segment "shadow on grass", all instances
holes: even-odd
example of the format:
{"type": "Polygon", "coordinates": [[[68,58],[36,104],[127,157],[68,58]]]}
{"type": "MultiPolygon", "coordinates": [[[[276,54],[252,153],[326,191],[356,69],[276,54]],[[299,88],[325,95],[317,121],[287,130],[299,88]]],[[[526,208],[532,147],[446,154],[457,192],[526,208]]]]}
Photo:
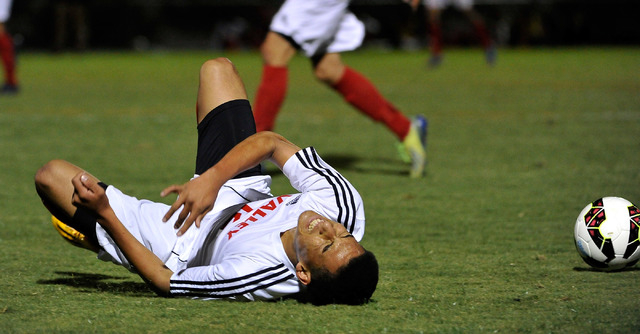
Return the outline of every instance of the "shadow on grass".
{"type": "Polygon", "coordinates": [[[120,295],[131,296],[157,296],[144,282],[134,282],[130,281],[130,277],[123,277],[89,273],[67,272],[57,271],[56,274],[62,276],[58,278],[46,280],[38,280],[37,284],[54,285],[64,285],[79,289],[83,292],[108,292],[120,295]]]}
{"type": "MultiPolygon", "coordinates": [[[[389,175],[408,175],[409,171],[409,165],[402,162],[396,159],[388,159],[377,157],[370,157],[364,158],[356,156],[344,154],[326,154],[321,156],[323,160],[340,172],[348,170],[364,174],[389,175]]],[[[272,177],[279,177],[284,175],[277,169],[275,168],[267,168],[266,173],[272,177]]]]}
{"type": "Polygon", "coordinates": [[[629,267],[617,270],[608,270],[610,271],[595,268],[591,267],[574,267],[573,270],[577,272],[592,272],[611,273],[615,273],[633,271],[640,271],[640,267],[638,267],[632,266],[634,267],[629,267]]]}

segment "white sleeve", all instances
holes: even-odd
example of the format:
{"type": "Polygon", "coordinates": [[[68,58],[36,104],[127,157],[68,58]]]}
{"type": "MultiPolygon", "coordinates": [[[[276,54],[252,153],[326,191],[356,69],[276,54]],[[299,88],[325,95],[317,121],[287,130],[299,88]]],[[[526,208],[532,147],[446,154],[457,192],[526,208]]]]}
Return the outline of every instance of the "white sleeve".
{"type": "Polygon", "coordinates": [[[351,234],[360,242],[364,234],[365,217],[362,199],[360,195],[350,182],[331,166],[321,159],[313,147],[308,147],[299,151],[287,161],[283,167],[283,172],[290,181],[292,186],[311,200],[307,201],[314,211],[344,225],[351,234]]]}
{"type": "Polygon", "coordinates": [[[278,264],[266,266],[241,258],[228,258],[221,264],[206,266],[192,267],[173,273],[170,282],[170,295],[178,297],[186,297],[208,299],[228,299],[244,301],[265,300],[273,299],[288,295],[299,291],[296,277],[291,272],[284,264],[278,264]],[[242,268],[245,272],[241,273],[237,272],[234,268],[242,268]],[[247,263],[252,263],[252,268],[247,267],[247,263]]]}

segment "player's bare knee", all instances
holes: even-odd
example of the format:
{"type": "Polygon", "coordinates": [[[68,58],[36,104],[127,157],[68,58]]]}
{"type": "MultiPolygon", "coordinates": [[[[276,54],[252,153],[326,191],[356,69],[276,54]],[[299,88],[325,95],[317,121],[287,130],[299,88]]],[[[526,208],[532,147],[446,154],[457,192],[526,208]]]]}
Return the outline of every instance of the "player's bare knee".
{"type": "Polygon", "coordinates": [[[213,59],[207,60],[201,67],[200,71],[200,75],[201,79],[206,78],[212,78],[210,79],[220,78],[236,72],[235,68],[232,62],[228,58],[221,57],[213,59]]]}
{"type": "Polygon", "coordinates": [[[313,73],[317,80],[327,84],[333,84],[339,80],[336,76],[333,70],[324,66],[316,66],[313,73]]]}
{"type": "Polygon", "coordinates": [[[279,67],[286,67],[293,56],[297,53],[297,49],[289,41],[279,34],[274,32],[269,32],[264,41],[260,46],[260,52],[265,65],[279,67]]]}
{"type": "Polygon", "coordinates": [[[62,165],[63,161],[61,160],[51,160],[37,170],[34,179],[36,187],[40,192],[51,187],[52,183],[54,182],[56,170],[62,165]]]}
{"type": "Polygon", "coordinates": [[[56,159],[48,162],[46,164],[39,168],[34,177],[36,188],[40,191],[45,191],[57,187],[62,182],[70,182],[71,178],[81,171],[81,169],[70,163],[63,160],[56,159]]]}
{"type": "Polygon", "coordinates": [[[329,53],[319,57],[312,59],[313,63],[313,69],[315,77],[319,80],[327,84],[332,85],[338,83],[341,79],[346,69],[346,65],[342,61],[339,53],[329,53]]]}

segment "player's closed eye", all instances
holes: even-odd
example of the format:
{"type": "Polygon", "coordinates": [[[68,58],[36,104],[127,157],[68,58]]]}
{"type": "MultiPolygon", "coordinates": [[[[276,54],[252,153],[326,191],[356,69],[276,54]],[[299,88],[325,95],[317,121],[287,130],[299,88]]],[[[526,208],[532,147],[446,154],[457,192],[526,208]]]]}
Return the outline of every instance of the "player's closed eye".
{"type": "Polygon", "coordinates": [[[322,253],[324,253],[328,251],[334,243],[332,241],[331,243],[327,245],[323,248],[322,253]]]}

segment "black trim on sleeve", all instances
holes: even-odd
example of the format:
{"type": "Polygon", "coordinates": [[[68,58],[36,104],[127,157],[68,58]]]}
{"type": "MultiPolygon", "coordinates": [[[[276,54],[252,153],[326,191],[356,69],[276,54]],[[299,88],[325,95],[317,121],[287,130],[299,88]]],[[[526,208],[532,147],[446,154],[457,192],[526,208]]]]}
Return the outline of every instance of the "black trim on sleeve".
{"type": "Polygon", "coordinates": [[[211,298],[228,298],[252,292],[269,287],[294,278],[296,278],[283,263],[243,276],[230,279],[211,281],[171,280],[170,281],[170,292],[172,296],[211,298]]]}
{"type": "Polygon", "coordinates": [[[304,167],[312,170],[326,179],[333,189],[335,194],[336,206],[338,209],[338,214],[337,221],[343,224],[351,234],[355,228],[356,216],[356,207],[355,198],[352,187],[348,181],[340,174],[321,161],[318,154],[313,147],[309,147],[296,153],[296,156],[304,167]]]}

